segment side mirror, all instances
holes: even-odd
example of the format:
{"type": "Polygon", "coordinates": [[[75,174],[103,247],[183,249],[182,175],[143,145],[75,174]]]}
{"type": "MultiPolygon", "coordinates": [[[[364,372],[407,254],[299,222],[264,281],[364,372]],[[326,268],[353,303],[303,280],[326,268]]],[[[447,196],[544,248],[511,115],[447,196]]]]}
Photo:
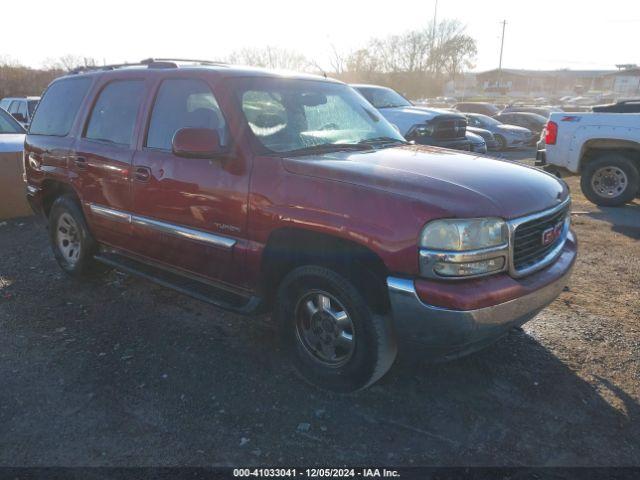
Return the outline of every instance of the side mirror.
{"type": "Polygon", "coordinates": [[[172,151],[174,155],[189,158],[205,158],[209,159],[227,153],[227,149],[221,145],[219,135],[216,130],[203,128],[193,128],[192,127],[179,129],[174,135],[172,142],[172,151]]]}

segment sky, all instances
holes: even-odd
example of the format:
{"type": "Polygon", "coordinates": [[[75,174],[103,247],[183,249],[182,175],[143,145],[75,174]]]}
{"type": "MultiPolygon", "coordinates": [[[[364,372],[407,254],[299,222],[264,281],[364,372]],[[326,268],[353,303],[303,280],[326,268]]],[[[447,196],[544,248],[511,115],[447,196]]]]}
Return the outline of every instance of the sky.
{"type": "MultiPolygon", "coordinates": [[[[132,62],[151,57],[169,57],[219,59],[240,48],[274,46],[297,50],[328,68],[331,45],[342,53],[364,46],[368,40],[424,27],[433,20],[436,0],[403,0],[394,2],[373,0],[318,0],[314,1],[254,0],[219,1],[211,0],[174,0],[170,1],[110,0],[97,2],[89,0],[30,0],[26,12],[23,3],[5,1],[1,11],[4,19],[25,18],[28,22],[4,21],[2,29],[4,41],[0,45],[0,57],[10,58],[28,66],[39,67],[48,59],[70,54],[95,58],[108,63],[132,62]]],[[[456,19],[466,25],[467,32],[477,40],[478,50],[474,71],[498,68],[502,20],[507,20],[503,62],[504,68],[556,69],[613,69],[617,63],[640,63],[640,50],[637,45],[637,33],[640,28],[640,2],[636,0],[527,0],[438,0],[437,19],[456,19]]]]}

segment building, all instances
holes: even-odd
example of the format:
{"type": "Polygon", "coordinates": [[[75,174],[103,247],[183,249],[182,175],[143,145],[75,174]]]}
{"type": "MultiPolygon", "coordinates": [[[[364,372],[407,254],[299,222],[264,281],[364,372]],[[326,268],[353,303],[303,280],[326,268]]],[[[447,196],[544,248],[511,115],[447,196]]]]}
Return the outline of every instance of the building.
{"type": "Polygon", "coordinates": [[[572,70],[566,69],[552,70],[495,69],[489,71],[478,73],[477,77],[478,83],[477,88],[479,92],[488,95],[508,95],[514,97],[559,97],[567,95],[579,95],[591,91],[605,91],[612,90],[611,86],[615,83],[611,76],[622,73],[615,70],[572,70]]]}
{"type": "Polygon", "coordinates": [[[640,98],[640,68],[634,65],[631,65],[607,76],[608,88],[618,96],[623,97],[629,97],[640,98]]]}

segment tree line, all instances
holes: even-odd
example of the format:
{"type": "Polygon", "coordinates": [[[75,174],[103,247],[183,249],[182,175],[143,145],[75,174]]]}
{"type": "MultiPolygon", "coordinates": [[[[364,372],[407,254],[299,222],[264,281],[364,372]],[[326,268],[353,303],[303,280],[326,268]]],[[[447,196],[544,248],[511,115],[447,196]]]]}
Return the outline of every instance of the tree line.
{"type": "MultiPolygon", "coordinates": [[[[389,86],[412,98],[440,95],[444,84],[472,67],[477,53],[476,41],[466,33],[464,26],[456,20],[443,20],[425,28],[369,40],[362,48],[349,51],[341,51],[334,45],[329,45],[329,69],[324,68],[315,61],[297,50],[277,47],[245,48],[233,52],[221,60],[232,63],[269,68],[320,73],[351,83],[371,83],[389,86]]],[[[13,60],[0,57],[0,98],[8,96],[39,95],[53,79],[78,67],[100,65],[96,59],[71,55],[67,55],[54,59],[47,59],[40,69],[26,67],[13,60]]]]}

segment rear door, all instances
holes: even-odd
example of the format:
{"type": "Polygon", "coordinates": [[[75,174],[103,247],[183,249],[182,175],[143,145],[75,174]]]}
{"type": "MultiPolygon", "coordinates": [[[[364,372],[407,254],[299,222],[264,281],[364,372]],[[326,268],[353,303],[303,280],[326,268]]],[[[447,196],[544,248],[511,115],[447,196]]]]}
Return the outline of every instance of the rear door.
{"type": "Polygon", "coordinates": [[[92,230],[101,242],[122,249],[127,249],[130,242],[131,228],[130,222],[131,198],[130,173],[136,136],[138,132],[140,109],[146,88],[144,79],[127,77],[121,79],[110,75],[107,81],[102,81],[96,88],[97,93],[91,106],[75,149],[75,153],[71,166],[76,176],[76,181],[81,192],[85,210],[88,214],[92,230]]]}
{"type": "Polygon", "coordinates": [[[133,228],[137,253],[157,262],[176,267],[201,276],[231,284],[239,284],[241,258],[237,258],[236,242],[245,234],[247,212],[248,176],[244,170],[237,170],[233,154],[224,159],[202,159],[177,157],[171,151],[172,139],[177,130],[187,127],[216,129],[223,145],[230,142],[227,124],[210,84],[202,78],[183,76],[163,79],[155,88],[153,105],[149,107],[148,132],[134,158],[133,167],[133,228]]]}

